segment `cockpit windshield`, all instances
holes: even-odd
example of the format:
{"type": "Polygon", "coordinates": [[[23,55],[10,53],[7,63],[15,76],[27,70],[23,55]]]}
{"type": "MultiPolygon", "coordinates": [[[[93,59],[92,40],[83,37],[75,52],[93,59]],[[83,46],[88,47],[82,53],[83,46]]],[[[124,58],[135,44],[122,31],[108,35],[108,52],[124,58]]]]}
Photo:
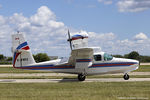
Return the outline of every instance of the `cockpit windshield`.
{"type": "Polygon", "coordinates": [[[114,58],[112,56],[106,53],[104,53],[104,60],[107,61],[112,60],[114,58]]]}

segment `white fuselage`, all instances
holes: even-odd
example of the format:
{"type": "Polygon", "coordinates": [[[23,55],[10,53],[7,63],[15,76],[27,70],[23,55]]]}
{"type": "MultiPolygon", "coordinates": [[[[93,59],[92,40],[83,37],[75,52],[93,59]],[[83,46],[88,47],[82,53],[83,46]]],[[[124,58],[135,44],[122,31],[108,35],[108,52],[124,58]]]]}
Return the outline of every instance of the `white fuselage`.
{"type": "MultiPolygon", "coordinates": [[[[26,69],[30,68],[28,69],[39,70],[46,70],[55,72],[64,73],[79,74],[83,73],[81,74],[91,75],[102,74],[119,73],[127,73],[134,70],[138,69],[139,65],[139,61],[130,59],[118,58],[113,57],[112,59],[106,60],[104,56],[105,54],[104,52],[100,52],[98,53],[94,53],[93,58],[91,61],[92,63],[93,64],[87,67],[71,66],[73,65],[68,64],[68,62],[62,62],[62,60],[60,59],[50,61],[39,63],[34,64],[27,66],[21,67],[22,69],[26,69]],[[101,59],[98,59],[100,60],[94,58],[94,56],[98,56],[96,55],[101,55],[101,59]],[[97,60],[99,61],[96,61],[97,60]]],[[[86,65],[86,62],[82,61],[84,62],[79,62],[79,64],[86,65]]]]}
{"type": "Polygon", "coordinates": [[[13,63],[13,67],[15,68],[22,69],[41,70],[46,70],[56,72],[64,73],[79,74],[79,80],[84,80],[83,77],[83,76],[88,75],[100,74],[113,73],[127,73],[134,70],[138,69],[139,65],[139,61],[135,60],[128,59],[118,58],[113,57],[104,52],[101,52],[101,49],[98,47],[88,47],[88,36],[76,35],[72,36],[71,40],[69,37],[71,48],[73,44],[73,50],[72,48],[71,53],[68,61],[64,62],[63,59],[60,59],[49,61],[38,63],[36,63],[33,57],[29,46],[23,34],[13,34],[12,37],[12,43],[13,63]]]}

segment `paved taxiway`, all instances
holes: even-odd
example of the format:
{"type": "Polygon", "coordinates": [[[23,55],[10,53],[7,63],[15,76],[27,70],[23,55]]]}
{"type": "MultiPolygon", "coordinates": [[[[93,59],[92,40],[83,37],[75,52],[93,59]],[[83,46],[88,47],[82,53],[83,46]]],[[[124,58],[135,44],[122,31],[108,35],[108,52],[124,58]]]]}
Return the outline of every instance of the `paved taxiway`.
{"type": "MultiPolygon", "coordinates": [[[[0,83],[52,83],[67,82],[80,82],[76,79],[0,79],[0,83]]],[[[146,81],[150,81],[150,78],[130,78],[129,80],[125,80],[122,78],[94,78],[90,79],[86,79],[85,81],[82,82],[133,82],[146,81]]]]}
{"type": "MultiPolygon", "coordinates": [[[[0,77],[29,77],[40,76],[38,77],[43,76],[78,76],[75,74],[71,74],[57,73],[0,73],[0,77]]],[[[150,75],[150,72],[132,72],[130,73],[128,74],[130,75],[150,75]]],[[[121,74],[104,74],[100,76],[107,76],[105,75],[109,76],[108,75],[112,76],[113,75],[123,75],[123,73],[119,73],[121,74]]]]}

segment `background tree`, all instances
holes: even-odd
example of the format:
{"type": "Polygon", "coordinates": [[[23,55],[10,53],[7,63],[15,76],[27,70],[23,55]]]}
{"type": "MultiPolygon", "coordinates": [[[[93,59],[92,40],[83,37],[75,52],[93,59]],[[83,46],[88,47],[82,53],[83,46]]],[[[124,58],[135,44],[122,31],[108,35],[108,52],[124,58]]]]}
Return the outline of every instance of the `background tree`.
{"type": "Polygon", "coordinates": [[[12,57],[7,57],[6,61],[7,60],[8,61],[12,61],[12,57]]]}
{"type": "Polygon", "coordinates": [[[124,57],[124,58],[128,58],[129,54],[125,54],[124,57]]]}
{"type": "Polygon", "coordinates": [[[113,57],[119,58],[123,58],[125,56],[119,55],[113,55],[113,57]]]}
{"type": "Polygon", "coordinates": [[[35,55],[33,55],[33,56],[36,62],[38,62],[49,61],[50,59],[46,53],[39,53],[35,55]]]}
{"type": "Polygon", "coordinates": [[[140,56],[139,59],[140,62],[150,62],[150,56],[140,56]]]}
{"type": "Polygon", "coordinates": [[[134,51],[132,51],[132,52],[128,54],[128,58],[131,59],[138,59],[140,55],[139,54],[138,52],[134,51]]]}
{"type": "Polygon", "coordinates": [[[0,60],[4,60],[4,58],[5,58],[3,54],[0,54],[0,60]]]}

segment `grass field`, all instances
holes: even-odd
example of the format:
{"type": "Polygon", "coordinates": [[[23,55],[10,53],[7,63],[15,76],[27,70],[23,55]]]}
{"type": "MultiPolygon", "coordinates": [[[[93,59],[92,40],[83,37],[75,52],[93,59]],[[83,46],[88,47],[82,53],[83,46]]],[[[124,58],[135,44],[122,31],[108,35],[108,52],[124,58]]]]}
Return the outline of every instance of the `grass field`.
{"type": "MultiPolygon", "coordinates": [[[[143,100],[141,99],[149,100],[150,98],[150,82],[93,82],[89,83],[79,82],[65,82],[61,83],[0,83],[0,100],[118,100],[124,98],[124,100],[129,100],[134,99],[139,100],[137,99],[143,100]]],[[[0,77],[0,79],[10,79],[14,78],[23,79],[40,79],[59,78],[76,78],[76,76],[25,76],[17,76],[13,77],[9,76],[11,77],[0,77]]],[[[27,70],[15,69],[11,67],[0,67],[0,73],[49,73],[49,71],[43,71],[27,70]]],[[[122,75],[114,75],[103,76],[97,75],[95,76],[89,76],[86,78],[122,78],[122,75]]],[[[143,66],[145,65],[141,66],[140,67],[136,72],[150,72],[150,66],[143,66]]],[[[130,75],[130,77],[140,78],[142,77],[149,78],[150,76],[148,75],[130,75]]]]}
{"type": "MultiPolygon", "coordinates": [[[[20,69],[16,69],[12,67],[0,67],[0,73],[50,73],[50,71],[46,71],[34,70],[26,70],[20,69]]],[[[135,72],[150,72],[150,65],[141,65],[138,70],[133,71],[135,72]]]]}
{"type": "Polygon", "coordinates": [[[68,82],[64,83],[29,83],[31,84],[25,83],[21,83],[17,84],[17,83],[12,84],[6,83],[8,84],[1,83],[0,86],[1,91],[0,92],[0,100],[116,100],[123,97],[124,98],[139,98],[150,99],[150,82],[111,82],[113,83],[101,82],[84,83],[82,82],[68,82]]]}
{"type": "Polygon", "coordinates": [[[139,69],[135,70],[134,72],[150,72],[150,65],[140,65],[139,69]]]}
{"type": "Polygon", "coordinates": [[[11,67],[0,67],[0,73],[50,73],[50,71],[46,71],[38,70],[28,70],[22,69],[18,69],[11,67]]]}

